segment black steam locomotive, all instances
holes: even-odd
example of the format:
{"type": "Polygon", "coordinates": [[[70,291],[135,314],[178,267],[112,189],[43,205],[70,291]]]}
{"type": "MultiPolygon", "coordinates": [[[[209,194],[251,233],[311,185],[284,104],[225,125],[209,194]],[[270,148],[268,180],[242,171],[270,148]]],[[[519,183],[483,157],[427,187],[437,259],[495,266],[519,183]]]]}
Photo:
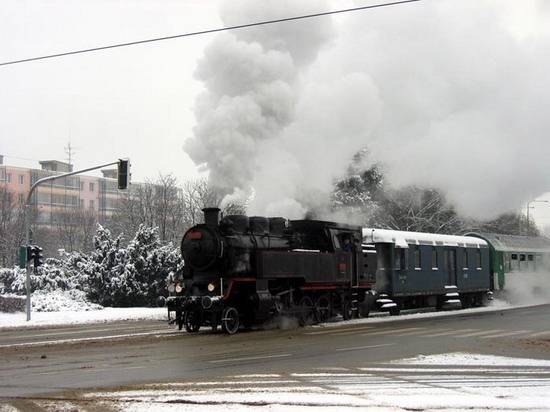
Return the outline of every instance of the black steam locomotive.
{"type": "Polygon", "coordinates": [[[361,227],[313,220],[301,220],[289,221],[283,218],[250,217],[239,215],[225,216],[220,221],[220,210],[216,208],[203,209],[206,223],[194,226],[185,233],[181,245],[184,267],[183,271],[171,286],[167,304],[169,313],[175,313],[173,320],[181,328],[185,327],[188,332],[197,332],[201,326],[209,326],[215,330],[220,326],[225,333],[233,334],[242,326],[248,327],[272,318],[291,316],[297,318],[300,324],[323,321],[339,313],[345,319],[349,319],[355,311],[363,310],[369,306],[367,302],[376,277],[375,270],[369,268],[368,254],[363,252],[361,227]]]}

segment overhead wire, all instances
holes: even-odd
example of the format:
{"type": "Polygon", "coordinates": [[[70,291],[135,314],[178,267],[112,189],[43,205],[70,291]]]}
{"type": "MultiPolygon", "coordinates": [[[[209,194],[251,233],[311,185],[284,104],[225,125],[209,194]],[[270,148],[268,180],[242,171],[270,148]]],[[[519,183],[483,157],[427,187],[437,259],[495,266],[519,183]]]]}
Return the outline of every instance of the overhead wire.
{"type": "Polygon", "coordinates": [[[265,25],[287,22],[320,17],[337,14],[347,13],[377,8],[400,5],[408,3],[419,2],[423,0],[401,0],[392,2],[357,7],[310,14],[257,22],[238,25],[192,32],[161,37],[108,45],[59,53],[4,62],[0,62],[0,66],[4,66],[55,58],[110,49],[126,47],[136,45],[188,37],[215,33],[220,32],[247,28],[265,25]]]}

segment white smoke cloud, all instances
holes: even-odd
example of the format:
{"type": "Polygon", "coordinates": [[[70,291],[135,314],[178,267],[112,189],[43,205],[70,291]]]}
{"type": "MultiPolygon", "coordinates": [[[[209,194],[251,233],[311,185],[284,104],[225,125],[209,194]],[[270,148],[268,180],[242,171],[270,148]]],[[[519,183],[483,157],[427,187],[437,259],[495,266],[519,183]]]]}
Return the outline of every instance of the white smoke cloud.
{"type": "Polygon", "coordinates": [[[550,70],[550,32],[547,25],[539,24],[548,20],[548,7],[542,8],[543,2],[484,1],[466,0],[461,2],[445,1],[416,3],[412,5],[385,9],[367,16],[347,16],[333,47],[321,56],[316,67],[324,78],[338,78],[352,70],[370,75],[380,101],[381,120],[368,140],[368,147],[374,157],[385,164],[388,180],[396,186],[411,184],[435,186],[444,190],[462,213],[477,217],[491,217],[501,212],[517,208],[550,188],[550,173],[547,165],[550,158],[550,118],[545,111],[550,102],[550,78],[546,75],[550,70]],[[339,61],[345,62],[345,66],[332,64],[339,61]]]}
{"type": "MultiPolygon", "coordinates": [[[[550,31],[544,23],[550,11],[541,1],[518,2],[502,0],[441,0],[373,10],[339,17],[335,24],[328,18],[265,26],[218,36],[211,44],[197,70],[197,77],[204,82],[206,90],[197,102],[195,139],[185,145],[193,160],[210,171],[210,179],[229,193],[235,188],[248,192],[252,186],[256,194],[249,205],[251,213],[286,215],[299,218],[309,206],[326,202],[334,178],[344,173],[353,154],[367,145],[374,159],[383,163],[390,182],[397,186],[410,184],[435,186],[444,190],[462,213],[477,217],[488,217],[516,208],[549,188],[550,122],[546,107],[550,107],[550,31]]],[[[221,11],[226,25],[326,10],[325,2],[229,1],[221,11]]]]}
{"type": "MultiPolygon", "coordinates": [[[[238,194],[256,189],[254,199],[262,199],[264,187],[256,187],[254,182],[259,170],[265,169],[265,163],[270,161],[270,146],[272,142],[279,142],[284,129],[293,122],[301,86],[300,77],[304,68],[314,60],[323,44],[332,36],[332,27],[329,20],[322,23],[311,21],[299,24],[276,25],[236,31],[217,36],[207,49],[196,71],[197,77],[204,82],[206,90],[197,101],[196,110],[197,125],[195,129],[195,139],[188,141],[185,147],[193,160],[209,171],[211,182],[235,198],[238,194]]],[[[251,1],[231,1],[222,6],[222,19],[226,25],[284,17],[290,12],[298,14],[326,9],[325,3],[321,1],[296,4],[288,1],[255,2],[251,1]]],[[[271,165],[277,170],[285,168],[278,160],[271,165]]]]}

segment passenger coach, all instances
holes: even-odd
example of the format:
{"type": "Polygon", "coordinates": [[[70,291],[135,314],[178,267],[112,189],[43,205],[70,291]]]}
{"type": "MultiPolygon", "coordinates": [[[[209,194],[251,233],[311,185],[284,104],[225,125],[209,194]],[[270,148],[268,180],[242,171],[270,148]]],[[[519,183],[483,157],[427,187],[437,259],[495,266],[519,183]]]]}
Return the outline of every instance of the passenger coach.
{"type": "Polygon", "coordinates": [[[428,306],[434,306],[439,309],[450,307],[465,307],[483,304],[485,299],[491,299],[491,279],[489,246],[486,240],[476,237],[457,236],[365,228],[363,232],[363,242],[366,246],[374,247],[377,255],[376,288],[378,295],[376,302],[379,309],[388,311],[395,316],[401,309],[428,306]]]}
{"type": "Polygon", "coordinates": [[[465,235],[485,240],[488,244],[490,249],[490,268],[493,278],[493,287],[497,292],[516,287],[515,283],[525,283],[530,277],[533,282],[533,286],[546,289],[550,277],[548,274],[550,267],[550,239],[543,237],[508,235],[489,233],[468,233],[465,235]],[[537,280],[540,284],[536,284],[537,280]],[[538,275],[543,274],[543,277],[538,275]]]}

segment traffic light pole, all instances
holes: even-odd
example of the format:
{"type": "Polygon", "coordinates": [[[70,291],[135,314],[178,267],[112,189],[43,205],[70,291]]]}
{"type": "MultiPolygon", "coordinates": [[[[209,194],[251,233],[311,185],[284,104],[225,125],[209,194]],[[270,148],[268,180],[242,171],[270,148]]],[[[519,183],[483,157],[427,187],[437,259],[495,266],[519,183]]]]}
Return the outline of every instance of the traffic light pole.
{"type": "MultiPolygon", "coordinates": [[[[37,187],[41,184],[62,178],[71,176],[90,171],[96,170],[102,168],[123,163],[128,161],[121,159],[117,161],[88,168],[53,176],[49,176],[38,180],[33,184],[32,184],[25,203],[25,234],[26,246],[30,245],[30,222],[31,218],[30,215],[31,210],[30,206],[32,194],[37,187]]],[[[30,262],[27,258],[26,267],[26,280],[25,284],[26,292],[26,320],[31,321],[31,293],[30,270],[30,262]]]]}

